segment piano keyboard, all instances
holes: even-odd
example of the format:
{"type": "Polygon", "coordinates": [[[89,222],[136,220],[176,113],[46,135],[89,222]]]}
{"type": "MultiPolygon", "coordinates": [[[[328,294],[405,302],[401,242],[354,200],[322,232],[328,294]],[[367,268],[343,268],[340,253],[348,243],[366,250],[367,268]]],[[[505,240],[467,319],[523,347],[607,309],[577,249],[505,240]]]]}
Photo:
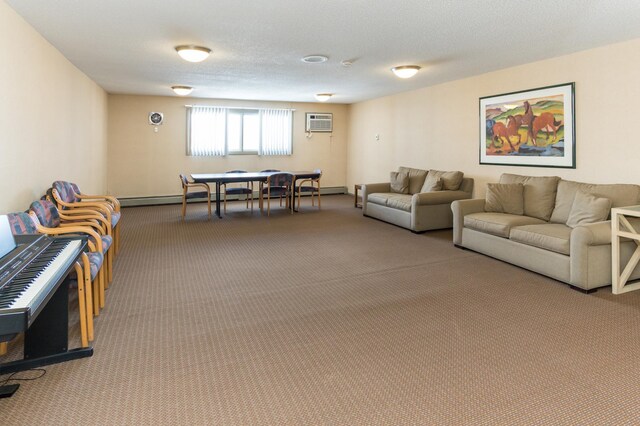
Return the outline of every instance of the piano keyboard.
{"type": "Polygon", "coordinates": [[[60,277],[68,268],[70,264],[77,257],[82,240],[53,240],[51,244],[33,261],[0,290],[0,312],[18,310],[28,310],[32,313],[37,309],[50,292],[50,287],[55,284],[60,277]]]}

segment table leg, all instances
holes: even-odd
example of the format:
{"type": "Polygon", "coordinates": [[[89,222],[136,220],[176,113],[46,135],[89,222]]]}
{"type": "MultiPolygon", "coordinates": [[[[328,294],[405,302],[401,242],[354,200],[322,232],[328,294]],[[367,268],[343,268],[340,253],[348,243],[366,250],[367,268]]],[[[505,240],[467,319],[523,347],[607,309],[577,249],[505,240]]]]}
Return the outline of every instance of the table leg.
{"type": "Polygon", "coordinates": [[[222,218],[220,208],[221,187],[221,183],[220,182],[216,182],[216,208],[215,212],[218,217],[221,218],[222,218]]]}

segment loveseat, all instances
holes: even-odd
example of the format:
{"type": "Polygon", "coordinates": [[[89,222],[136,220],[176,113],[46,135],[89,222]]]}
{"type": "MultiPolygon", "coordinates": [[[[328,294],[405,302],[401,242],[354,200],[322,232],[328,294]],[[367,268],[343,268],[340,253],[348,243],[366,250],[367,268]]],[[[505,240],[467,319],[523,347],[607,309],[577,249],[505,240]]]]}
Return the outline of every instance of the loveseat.
{"type": "MultiPolygon", "coordinates": [[[[586,291],[612,284],[611,254],[611,233],[610,208],[640,204],[640,186],[631,184],[590,184],[564,180],[557,177],[536,177],[502,174],[499,184],[488,184],[486,198],[456,201],[452,205],[453,217],[453,242],[457,246],[473,250],[550,277],[586,291]]],[[[636,243],[627,240],[621,244],[621,259],[626,263],[635,249],[636,243]]],[[[640,278],[640,266],[633,271],[631,279],[640,278]]]]}
{"type": "Polygon", "coordinates": [[[438,229],[451,228],[453,217],[451,210],[451,201],[471,198],[473,187],[473,179],[465,178],[462,172],[446,172],[435,170],[426,170],[404,167],[400,167],[397,172],[391,172],[391,182],[367,184],[362,185],[362,193],[363,215],[379,219],[409,229],[414,232],[419,232],[438,229]]]}

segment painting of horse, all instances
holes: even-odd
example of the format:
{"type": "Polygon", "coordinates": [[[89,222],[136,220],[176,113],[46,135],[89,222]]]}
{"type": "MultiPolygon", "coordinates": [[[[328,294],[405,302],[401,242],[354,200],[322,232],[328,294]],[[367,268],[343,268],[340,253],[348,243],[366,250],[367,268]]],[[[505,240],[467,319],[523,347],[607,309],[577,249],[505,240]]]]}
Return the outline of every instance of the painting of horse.
{"type": "Polygon", "coordinates": [[[511,164],[536,165],[554,167],[575,167],[574,83],[480,98],[481,128],[481,143],[480,148],[481,164],[511,164]]]}

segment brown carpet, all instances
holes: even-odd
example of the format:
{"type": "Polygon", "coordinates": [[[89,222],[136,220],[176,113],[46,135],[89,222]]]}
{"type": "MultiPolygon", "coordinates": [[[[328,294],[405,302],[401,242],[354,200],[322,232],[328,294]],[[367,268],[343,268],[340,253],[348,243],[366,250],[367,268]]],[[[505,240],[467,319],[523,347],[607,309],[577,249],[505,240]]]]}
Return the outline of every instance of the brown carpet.
{"type": "Polygon", "coordinates": [[[186,223],[179,220],[179,206],[129,208],[124,210],[121,253],[116,262],[114,282],[107,295],[107,307],[96,321],[95,356],[48,367],[46,377],[23,384],[14,397],[0,401],[0,425],[44,424],[311,425],[431,424],[516,425],[637,424],[640,417],[640,292],[613,297],[608,287],[588,296],[558,282],[478,254],[453,248],[450,230],[416,234],[363,216],[347,196],[323,197],[323,211],[307,207],[293,217],[277,207],[270,218],[247,212],[242,203],[233,203],[226,218],[207,220],[205,205],[190,205],[186,223]]]}

